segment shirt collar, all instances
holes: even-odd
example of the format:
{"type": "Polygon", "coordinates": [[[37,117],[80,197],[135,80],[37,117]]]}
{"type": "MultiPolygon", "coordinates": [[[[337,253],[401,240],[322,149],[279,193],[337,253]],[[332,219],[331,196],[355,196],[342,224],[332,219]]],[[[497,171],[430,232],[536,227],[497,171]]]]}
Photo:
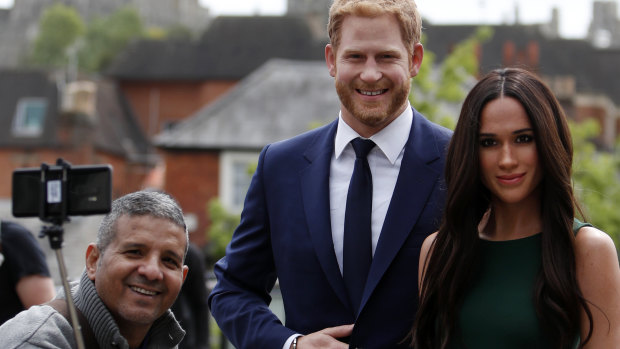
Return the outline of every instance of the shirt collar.
{"type": "MultiPolygon", "coordinates": [[[[413,117],[412,109],[408,101],[407,109],[383,129],[370,137],[384,154],[392,164],[394,164],[409,138],[413,117]]],[[[338,125],[335,138],[335,157],[339,158],[350,141],[361,136],[356,132],[342,119],[342,114],[340,111],[338,125]]]]}

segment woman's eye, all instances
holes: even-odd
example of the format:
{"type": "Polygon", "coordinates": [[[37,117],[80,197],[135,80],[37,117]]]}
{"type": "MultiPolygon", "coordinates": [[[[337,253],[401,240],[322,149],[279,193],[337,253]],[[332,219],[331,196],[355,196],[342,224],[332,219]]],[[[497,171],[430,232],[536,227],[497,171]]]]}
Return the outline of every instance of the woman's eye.
{"type": "Polygon", "coordinates": [[[519,135],[516,140],[517,143],[528,143],[533,141],[534,139],[532,135],[527,135],[527,134],[525,135],[519,135]]]}
{"type": "Polygon", "coordinates": [[[480,146],[485,147],[489,147],[495,145],[496,142],[492,139],[488,138],[485,138],[480,140],[480,146]]]}

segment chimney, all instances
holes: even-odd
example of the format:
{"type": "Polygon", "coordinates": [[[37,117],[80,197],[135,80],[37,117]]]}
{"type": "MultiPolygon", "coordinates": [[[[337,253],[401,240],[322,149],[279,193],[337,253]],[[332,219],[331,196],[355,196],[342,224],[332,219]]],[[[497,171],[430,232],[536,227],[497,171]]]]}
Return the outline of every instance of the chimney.
{"type": "Polygon", "coordinates": [[[519,25],[521,23],[520,18],[520,13],[518,3],[515,3],[514,10],[514,21],[515,25],[519,25]]]}
{"type": "Polygon", "coordinates": [[[548,35],[552,38],[559,38],[559,33],[560,19],[559,10],[557,7],[553,7],[552,10],[551,20],[548,26],[548,35]]]}
{"type": "Polygon", "coordinates": [[[67,84],[63,92],[62,99],[61,114],[67,114],[74,115],[74,119],[79,119],[88,123],[93,123],[95,118],[96,90],[96,86],[94,82],[88,81],[74,81],[67,84]]]}
{"type": "Polygon", "coordinates": [[[59,116],[60,116],[59,139],[62,144],[74,147],[79,147],[83,148],[93,144],[93,138],[96,125],[96,86],[94,82],[88,81],[75,81],[67,84],[62,92],[62,98],[59,116]]]}

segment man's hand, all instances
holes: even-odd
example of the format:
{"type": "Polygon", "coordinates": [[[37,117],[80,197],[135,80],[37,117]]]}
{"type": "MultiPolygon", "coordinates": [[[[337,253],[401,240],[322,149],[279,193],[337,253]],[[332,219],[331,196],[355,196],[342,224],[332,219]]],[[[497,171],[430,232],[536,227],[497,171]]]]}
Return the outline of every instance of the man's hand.
{"type": "Polygon", "coordinates": [[[348,349],[348,344],[338,341],[337,338],[347,337],[351,335],[353,327],[353,324],[349,325],[342,325],[340,326],[327,328],[298,338],[297,345],[297,349],[323,348],[326,349],[348,349]]]}

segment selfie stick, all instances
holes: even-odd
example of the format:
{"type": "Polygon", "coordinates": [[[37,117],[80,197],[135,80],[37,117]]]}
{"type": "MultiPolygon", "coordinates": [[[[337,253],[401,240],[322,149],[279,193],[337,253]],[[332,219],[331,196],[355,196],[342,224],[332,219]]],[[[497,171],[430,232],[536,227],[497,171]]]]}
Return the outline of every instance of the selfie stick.
{"type": "Polygon", "coordinates": [[[62,225],[65,221],[69,221],[67,213],[67,190],[68,186],[67,179],[71,165],[62,159],[58,159],[56,164],[62,167],[62,175],[61,179],[56,179],[48,180],[49,165],[43,163],[41,166],[41,172],[39,210],[39,218],[43,221],[53,224],[50,226],[43,226],[39,237],[48,236],[51,248],[55,250],[56,255],[58,262],[67,305],[69,312],[74,334],[78,349],[85,349],[84,341],[82,335],[75,306],[68,281],[67,273],[62,252],[63,235],[64,231],[62,225]],[[59,216],[47,216],[47,204],[52,204],[55,203],[61,203],[61,212],[59,216]]]}

